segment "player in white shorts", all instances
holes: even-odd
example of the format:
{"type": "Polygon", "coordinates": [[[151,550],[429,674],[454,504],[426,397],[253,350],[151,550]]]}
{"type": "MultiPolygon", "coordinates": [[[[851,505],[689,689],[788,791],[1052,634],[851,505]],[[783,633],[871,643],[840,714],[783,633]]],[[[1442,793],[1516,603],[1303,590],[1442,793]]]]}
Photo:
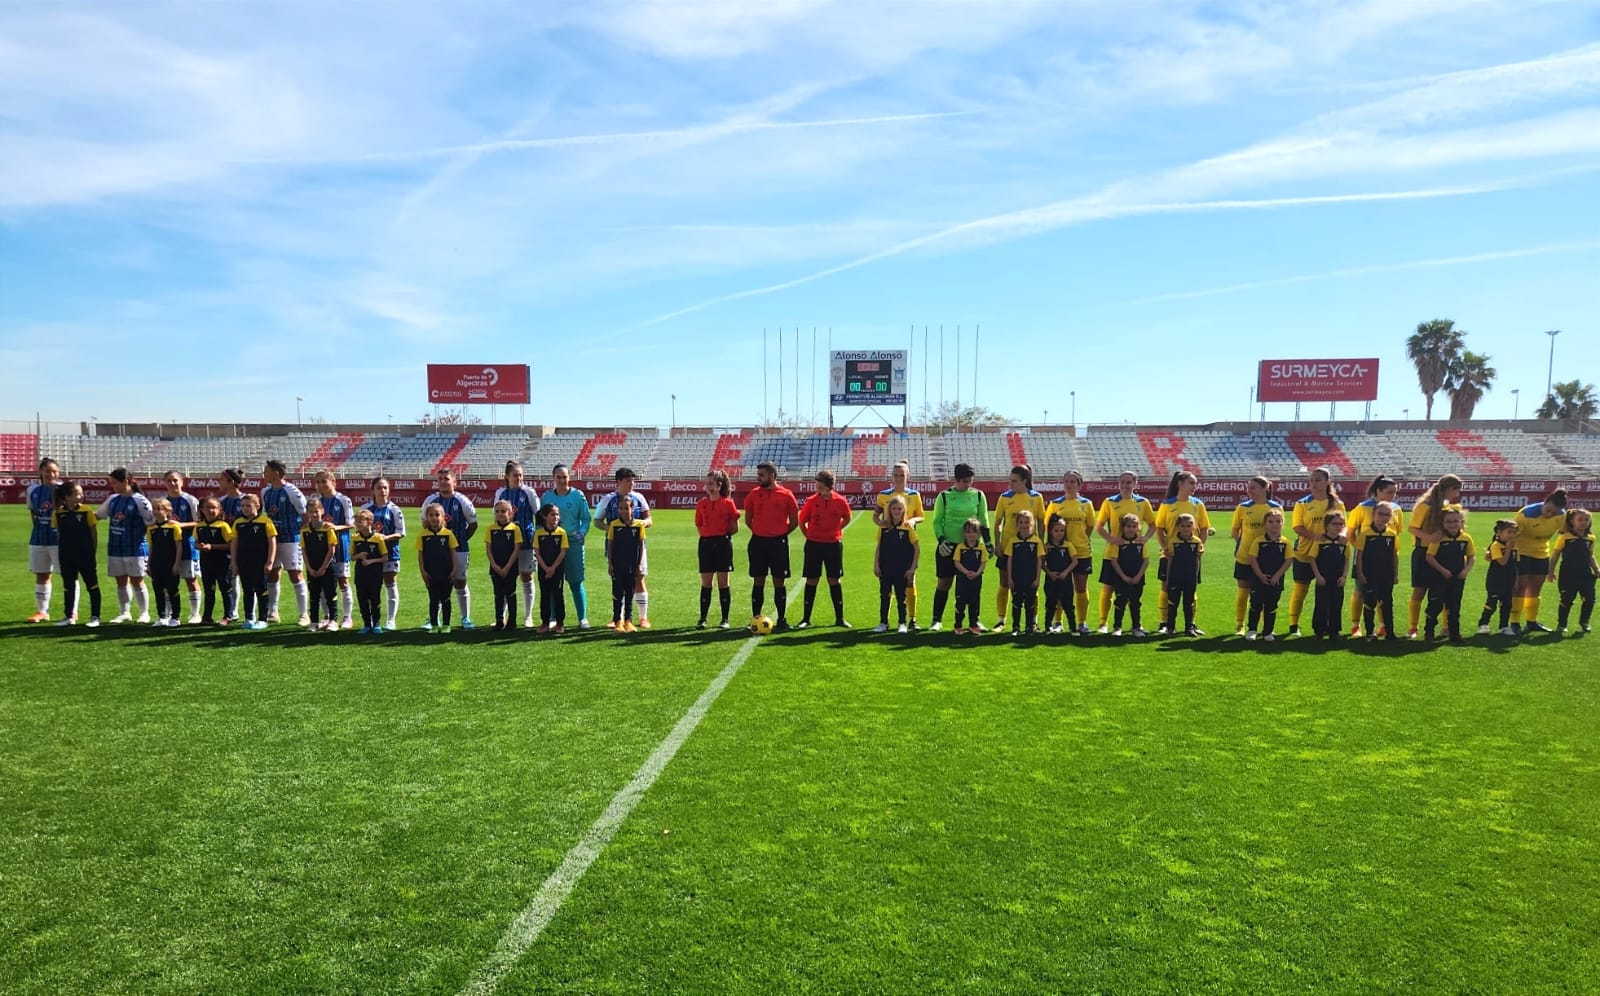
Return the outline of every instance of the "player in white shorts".
{"type": "Polygon", "coordinates": [[[199,499],[183,490],[186,482],[182,474],[175,471],[168,471],[164,478],[167,489],[167,499],[172,507],[172,519],[183,527],[184,536],[177,560],[178,576],[184,580],[187,587],[190,610],[189,624],[195,625],[200,622],[201,583],[200,578],[199,552],[194,539],[194,531],[199,519],[199,499]]]}
{"type": "Polygon", "coordinates": [[[153,507],[125,468],[118,468],[109,473],[107,482],[112,492],[96,512],[97,519],[108,523],[107,573],[116,580],[119,611],[112,623],[125,623],[131,620],[130,603],[137,608],[139,623],[150,623],[148,590],[143,581],[146,575],[147,527],[155,520],[153,507]]]}
{"type": "Polygon", "coordinates": [[[331,567],[338,585],[341,614],[340,629],[353,629],[353,597],[350,582],[350,543],[351,531],[354,526],[354,507],[351,499],[337,490],[333,472],[325,468],[317,471],[313,480],[323,512],[323,522],[334,527],[340,546],[340,551],[331,567]]]}
{"type": "Polygon", "coordinates": [[[52,589],[52,575],[60,573],[58,533],[52,525],[52,516],[55,506],[55,491],[61,479],[60,467],[54,460],[46,458],[38,463],[38,482],[27,489],[26,501],[32,523],[29,545],[29,569],[35,576],[36,611],[27,620],[33,623],[48,621],[52,589]]]}
{"type": "Polygon", "coordinates": [[[457,539],[458,548],[455,554],[455,573],[454,582],[462,629],[467,630],[474,628],[470,616],[470,594],[468,578],[470,540],[477,529],[476,512],[469,498],[455,490],[456,479],[453,470],[445,469],[437,473],[437,491],[429,495],[422,504],[424,511],[429,505],[438,504],[443,508],[448,528],[457,539]]]}
{"type": "Polygon", "coordinates": [[[286,464],[273,458],[264,464],[261,500],[263,513],[274,523],[278,538],[275,560],[267,569],[267,622],[279,622],[279,579],[282,571],[287,571],[294,589],[300,626],[309,627],[308,591],[302,570],[302,558],[300,542],[301,519],[306,507],[306,497],[297,486],[285,480],[286,464]]]}
{"type": "MultiPolygon", "coordinates": [[[[618,489],[602,497],[596,505],[593,522],[603,531],[609,523],[619,518],[618,505],[620,501],[629,501],[633,507],[633,515],[635,522],[647,529],[654,526],[647,501],[632,487],[637,476],[630,468],[620,468],[614,473],[618,489]]],[[[648,595],[645,576],[648,572],[648,542],[641,554],[634,596],[634,601],[640,617],[639,628],[648,629],[652,626],[648,616],[648,595]]]]}
{"type": "Polygon", "coordinates": [[[386,629],[395,629],[399,604],[399,597],[397,581],[401,566],[400,547],[406,533],[403,511],[390,500],[391,485],[388,479],[380,476],[371,481],[372,500],[362,507],[373,513],[375,530],[381,535],[389,550],[389,555],[383,566],[383,579],[386,595],[386,629]]]}
{"type": "Polygon", "coordinates": [[[535,628],[534,618],[536,607],[534,572],[536,568],[535,553],[531,539],[535,530],[535,515],[540,505],[538,492],[524,483],[524,471],[521,462],[510,460],[505,465],[503,486],[495,492],[493,502],[507,501],[513,508],[512,521],[519,526],[525,539],[524,544],[518,551],[518,567],[525,610],[523,628],[535,628]]]}

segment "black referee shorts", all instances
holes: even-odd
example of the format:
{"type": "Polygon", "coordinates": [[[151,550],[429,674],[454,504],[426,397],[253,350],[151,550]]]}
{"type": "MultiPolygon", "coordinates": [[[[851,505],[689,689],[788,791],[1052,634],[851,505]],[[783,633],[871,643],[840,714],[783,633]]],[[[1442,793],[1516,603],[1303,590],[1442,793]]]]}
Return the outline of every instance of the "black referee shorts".
{"type": "Polygon", "coordinates": [[[1311,561],[1296,561],[1292,562],[1291,574],[1294,582],[1304,584],[1311,584],[1315,582],[1315,572],[1311,561]]]}
{"type": "Polygon", "coordinates": [[[747,549],[750,578],[761,579],[770,574],[777,580],[787,579],[790,575],[790,560],[787,536],[771,537],[752,536],[748,542],[747,549]]]}
{"type": "Polygon", "coordinates": [[[829,543],[806,540],[803,547],[803,566],[802,575],[807,580],[817,580],[825,575],[831,579],[842,578],[843,571],[842,542],[829,543]]]}
{"type": "Polygon", "coordinates": [[[734,552],[731,538],[727,536],[703,536],[699,538],[698,549],[699,572],[703,574],[728,572],[734,569],[734,552]]]}

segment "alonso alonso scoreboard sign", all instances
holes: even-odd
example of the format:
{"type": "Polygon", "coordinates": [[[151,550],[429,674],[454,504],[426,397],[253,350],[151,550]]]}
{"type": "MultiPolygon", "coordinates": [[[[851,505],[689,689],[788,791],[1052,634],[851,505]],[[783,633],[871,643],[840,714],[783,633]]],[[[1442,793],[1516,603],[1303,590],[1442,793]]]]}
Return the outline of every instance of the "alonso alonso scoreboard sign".
{"type": "Polygon", "coordinates": [[[1278,360],[1264,360],[1259,363],[1257,398],[1259,402],[1373,401],[1377,398],[1379,360],[1375,358],[1356,359],[1278,360]]]}
{"type": "Polygon", "coordinates": [[[832,406],[904,406],[906,401],[908,350],[877,350],[849,351],[833,350],[830,355],[830,402],[832,406]]]}
{"type": "Polygon", "coordinates": [[[530,402],[530,375],[528,366],[516,364],[494,365],[441,365],[429,364],[427,368],[428,402],[435,404],[526,404],[530,402]]]}

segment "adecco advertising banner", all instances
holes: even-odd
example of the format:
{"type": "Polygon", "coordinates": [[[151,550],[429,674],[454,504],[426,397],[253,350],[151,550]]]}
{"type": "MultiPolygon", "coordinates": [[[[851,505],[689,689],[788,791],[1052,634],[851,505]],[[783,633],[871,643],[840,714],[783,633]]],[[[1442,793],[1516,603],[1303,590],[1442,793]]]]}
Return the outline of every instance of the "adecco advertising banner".
{"type": "Polygon", "coordinates": [[[1379,360],[1375,358],[1356,359],[1261,360],[1258,369],[1257,401],[1264,402],[1373,401],[1377,398],[1379,360]]]}
{"type": "MultiPolygon", "coordinates": [[[[1462,500],[1469,510],[1514,510],[1541,499],[1556,487],[1565,487],[1576,506],[1600,507],[1600,481],[1565,482],[1506,478],[1465,479],[1462,500]]],[[[704,493],[701,481],[636,482],[636,488],[654,508],[692,509],[704,493]]],[[[1214,512],[1230,511],[1245,494],[1245,481],[1229,479],[1201,479],[1195,494],[1214,512]]],[[[436,487],[434,479],[393,478],[391,499],[404,508],[415,509],[436,487]]],[[[871,508],[886,482],[853,480],[840,482],[838,490],[855,508],[871,508]]],[[[499,479],[466,478],[457,482],[458,490],[480,508],[488,508],[494,491],[503,484],[499,479]]],[[[31,479],[0,475],[0,504],[22,504],[31,479]]],[[[1419,479],[1400,482],[1396,501],[1409,509],[1433,481],[1419,479]]],[[[1309,482],[1303,478],[1277,481],[1275,494],[1286,504],[1309,492],[1309,482]]],[[[594,501],[615,489],[614,480],[573,480],[572,484],[594,501]]],[[[1347,507],[1363,499],[1368,481],[1351,479],[1336,482],[1347,507]]],[[[76,478],[84,485],[86,500],[98,504],[110,493],[104,478],[76,478]]],[[[367,480],[340,481],[339,489],[359,505],[370,498],[367,480]]],[[[1081,493],[1098,504],[1115,491],[1115,482],[1087,482],[1081,493]]],[[[187,490],[201,498],[221,493],[215,478],[195,478],[188,483],[187,490]]],[[[1164,498],[1167,481],[1161,480],[1142,481],[1135,489],[1155,503],[1164,498]]],[[[930,515],[937,492],[949,485],[913,481],[913,486],[922,492],[930,515]]],[[[996,479],[973,484],[993,500],[1010,485],[996,479]]],[[[160,477],[136,478],[147,495],[156,496],[166,492],[160,477]]],[[[816,491],[814,481],[785,482],[801,501],[816,491]]],[[[1059,481],[1043,481],[1035,484],[1048,501],[1061,493],[1059,481]]],[[[738,504],[757,485],[752,481],[735,481],[733,497],[738,504]]],[[[554,486],[552,480],[528,480],[526,484],[542,492],[554,486]]],[[[241,488],[257,494],[263,485],[259,479],[247,479],[241,488]]],[[[294,480],[309,497],[315,493],[309,480],[294,480]]]]}
{"type": "Polygon", "coordinates": [[[519,364],[491,365],[449,365],[429,364],[427,368],[428,402],[436,404],[530,404],[530,372],[528,366],[519,364]]]}

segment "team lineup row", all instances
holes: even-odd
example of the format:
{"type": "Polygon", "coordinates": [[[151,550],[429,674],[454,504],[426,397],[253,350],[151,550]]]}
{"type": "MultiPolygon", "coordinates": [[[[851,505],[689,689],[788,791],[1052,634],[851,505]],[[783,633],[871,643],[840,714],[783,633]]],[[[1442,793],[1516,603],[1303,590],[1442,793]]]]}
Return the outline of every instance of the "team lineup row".
{"type": "MultiPolygon", "coordinates": [[[[120,467],[109,475],[113,493],[96,509],[83,505],[83,490],[46,459],[28,496],[32,525],[29,558],[36,582],[36,622],[48,621],[54,573],[63,576],[63,626],[77,622],[77,583],[89,593],[89,625],[99,625],[98,524],[107,523],[107,571],[117,582],[118,622],[151,621],[146,576],[155,592],[155,625],[179,625],[179,582],[187,586],[190,623],[241,623],[255,630],[277,621],[281,574],[289,573],[301,626],[353,628],[357,609],[365,632],[395,627],[406,525],[383,477],[371,481],[372,499],[357,508],[326,469],[315,474],[312,497],[287,481],[282,463],[267,461],[260,495],[241,492],[242,472],[224,471],[222,493],[202,501],[185,492],[182,474],[166,474],[167,494],[150,501],[120,467]]],[[[1093,537],[1101,538],[1099,631],[1145,635],[1142,612],[1152,541],[1157,544],[1160,632],[1201,635],[1193,619],[1205,543],[1216,534],[1191,472],[1177,472],[1159,503],[1136,493],[1132,472],[1098,508],[1080,493],[1083,478],[1069,471],[1054,501],[1036,491],[1027,465],[1012,468],[1010,487],[991,505],[965,464],[928,510],[902,462],[872,511],[882,632],[889,628],[892,604],[899,632],[917,628],[917,576],[921,563],[920,527],[931,518],[936,580],[930,629],[938,631],[954,591],[956,633],[984,632],[979,604],[988,565],[996,567],[995,627],[1013,632],[1088,633],[1093,537]]],[[[1346,602],[1352,635],[1397,637],[1393,601],[1404,534],[1412,536],[1409,636],[1461,638],[1460,596],[1477,561],[1478,545],[1466,530],[1460,478],[1446,474],[1422,495],[1403,526],[1393,479],[1378,477],[1363,499],[1347,510],[1327,470],[1311,473],[1310,493],[1285,506],[1273,496],[1271,481],[1253,477],[1232,517],[1236,631],[1248,639],[1273,639],[1281,595],[1290,590],[1288,633],[1296,636],[1309,598],[1315,635],[1338,640],[1346,602]]],[[[524,627],[563,632],[569,592],[581,627],[588,627],[584,550],[591,528],[601,531],[612,596],[610,626],[625,632],[650,626],[646,585],[651,512],[627,468],[616,471],[617,488],[592,505],[559,465],[544,495],[523,484],[522,467],[510,461],[483,538],[499,629],[515,628],[520,581],[524,627]]],[[[730,499],[727,475],[712,471],[694,515],[699,538],[700,628],[707,627],[714,590],[728,628],[735,535],[746,527],[753,629],[786,629],[790,535],[803,537],[804,627],[810,626],[817,589],[827,580],[837,624],[844,626],[842,536],[854,513],[826,470],[816,474],[817,492],[802,505],[765,462],[742,510],[730,499]],[[776,620],[763,616],[767,579],[771,578],[776,620]]],[[[1581,629],[1589,630],[1597,572],[1589,512],[1570,508],[1559,489],[1496,525],[1484,553],[1486,605],[1478,632],[1545,631],[1538,619],[1543,584],[1558,584],[1560,630],[1577,604],[1581,629]]],[[[411,547],[429,599],[429,629],[448,631],[454,605],[463,628],[471,628],[468,550],[479,529],[477,510],[443,470],[411,547]]]]}

